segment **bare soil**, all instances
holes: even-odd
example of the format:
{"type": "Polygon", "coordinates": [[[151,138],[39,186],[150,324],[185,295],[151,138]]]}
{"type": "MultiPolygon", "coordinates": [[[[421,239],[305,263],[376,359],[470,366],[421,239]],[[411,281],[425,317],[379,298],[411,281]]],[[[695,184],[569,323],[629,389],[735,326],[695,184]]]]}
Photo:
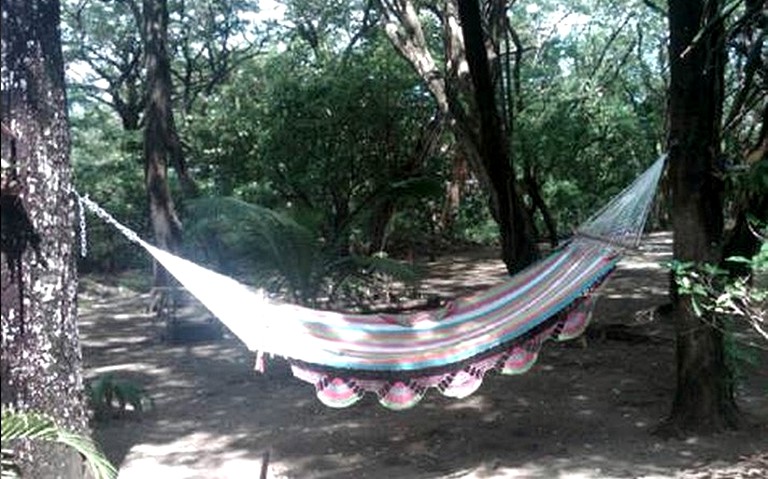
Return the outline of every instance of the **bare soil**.
{"type": "MultiPolygon", "coordinates": [[[[143,386],[155,405],[144,413],[128,412],[94,423],[95,435],[109,457],[120,467],[120,478],[257,478],[268,455],[268,477],[273,478],[721,478],[767,478],[768,469],[768,353],[753,353],[754,366],[745,366],[738,388],[738,402],[746,418],[741,430],[679,439],[663,439],[652,433],[670,409],[675,383],[673,331],[669,320],[654,311],[666,301],[667,274],[658,262],[669,257],[669,234],[650,235],[641,251],[626,258],[603,288],[586,339],[565,343],[547,343],[532,371],[518,376],[487,375],[480,391],[463,400],[447,399],[433,392],[413,409],[395,413],[385,409],[371,397],[347,409],[329,409],[316,400],[313,387],[292,377],[286,365],[275,359],[263,375],[253,371],[254,356],[236,339],[227,335],[223,339],[174,345],[158,340],[158,324],[146,311],[148,296],[84,277],[81,295],[81,329],[87,377],[108,373],[143,386]]],[[[428,273],[421,290],[448,298],[497,283],[506,273],[494,250],[483,249],[442,257],[426,264],[428,273]]]]}

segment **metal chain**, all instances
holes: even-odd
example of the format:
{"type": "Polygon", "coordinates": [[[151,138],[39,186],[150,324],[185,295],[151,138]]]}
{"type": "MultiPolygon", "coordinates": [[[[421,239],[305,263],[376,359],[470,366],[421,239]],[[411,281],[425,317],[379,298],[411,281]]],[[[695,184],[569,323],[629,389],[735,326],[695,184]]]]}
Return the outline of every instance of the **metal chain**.
{"type": "Polygon", "coordinates": [[[79,225],[80,231],[80,253],[82,257],[86,257],[87,253],[88,244],[87,243],[86,220],[85,215],[85,207],[83,203],[83,198],[78,194],[76,194],[78,202],[79,225]]]}
{"type": "Polygon", "coordinates": [[[86,195],[85,197],[78,195],[80,202],[84,206],[98,217],[115,227],[129,240],[142,246],[148,245],[138,236],[139,235],[119,222],[86,195]]]}

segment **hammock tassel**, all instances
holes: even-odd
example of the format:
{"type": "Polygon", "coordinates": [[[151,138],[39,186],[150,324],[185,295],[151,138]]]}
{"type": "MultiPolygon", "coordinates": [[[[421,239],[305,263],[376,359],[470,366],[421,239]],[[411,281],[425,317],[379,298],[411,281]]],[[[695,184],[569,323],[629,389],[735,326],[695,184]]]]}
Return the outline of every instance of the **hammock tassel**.
{"type": "Polygon", "coordinates": [[[259,350],[260,351],[256,351],[256,357],[254,366],[254,370],[262,374],[265,373],[266,367],[266,363],[263,351],[259,350]]]}

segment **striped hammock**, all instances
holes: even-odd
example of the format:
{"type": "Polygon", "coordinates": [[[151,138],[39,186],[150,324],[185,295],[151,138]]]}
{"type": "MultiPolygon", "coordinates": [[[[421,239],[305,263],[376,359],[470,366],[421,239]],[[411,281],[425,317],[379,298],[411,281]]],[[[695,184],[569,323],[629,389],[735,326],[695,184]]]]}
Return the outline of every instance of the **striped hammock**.
{"type": "Polygon", "coordinates": [[[472,296],[457,299],[435,310],[408,314],[347,314],[318,310],[272,301],[266,295],[230,278],[155,247],[144,241],[89,199],[80,197],[80,204],[114,226],[128,238],[145,249],[257,356],[257,369],[263,370],[263,354],[267,353],[284,357],[290,362],[294,376],[314,384],[319,399],[328,406],[345,407],[355,403],[369,392],[375,393],[381,404],[394,410],[414,407],[432,387],[449,397],[463,398],[476,391],[488,371],[515,374],[527,371],[535,361],[542,344],[548,339],[561,340],[574,338],[583,332],[588,322],[593,301],[589,295],[613,270],[624,249],[638,243],[664,162],[663,157],[582,227],[568,244],[494,288],[472,296]]]}

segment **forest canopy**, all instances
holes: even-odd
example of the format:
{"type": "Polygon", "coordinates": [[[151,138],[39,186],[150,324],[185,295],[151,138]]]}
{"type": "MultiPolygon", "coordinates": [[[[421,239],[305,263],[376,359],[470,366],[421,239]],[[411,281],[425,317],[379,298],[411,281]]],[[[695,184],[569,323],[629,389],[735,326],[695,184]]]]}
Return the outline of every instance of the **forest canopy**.
{"type": "MultiPolygon", "coordinates": [[[[378,258],[431,255],[456,245],[480,242],[508,246],[498,222],[505,195],[511,195],[512,211],[522,212],[517,225],[536,241],[555,244],[664,152],[669,68],[666,6],[650,1],[510,1],[502,12],[489,7],[481,9],[491,92],[479,91],[471,84],[461,36],[455,25],[460,15],[453,2],[369,1],[337,2],[174,1],[163,1],[167,18],[161,53],[167,56],[167,101],[172,114],[167,126],[170,197],[175,203],[167,214],[184,227],[183,249],[198,259],[227,270],[270,279],[277,269],[284,276],[307,277],[300,289],[332,273],[327,268],[341,258],[378,258]],[[482,95],[493,96],[505,157],[489,158],[483,151],[482,95]],[[511,192],[492,182],[499,175],[510,178],[511,192]],[[291,242],[265,241],[289,234],[291,242]],[[294,256],[294,261],[273,261],[275,256],[294,256]]],[[[73,134],[73,155],[77,186],[145,236],[152,236],[145,197],[147,106],[154,87],[145,60],[153,45],[142,27],[149,21],[139,1],[64,1],[63,28],[73,134]]],[[[754,30],[736,29],[749,12],[750,2],[732,2],[727,20],[732,25],[729,62],[726,66],[723,161],[737,170],[752,161],[764,135],[760,100],[765,89],[764,71],[754,69],[754,30]]],[[[114,247],[114,233],[93,225],[91,252],[81,265],[87,269],[125,269],[145,262],[114,247]]],[[[736,199],[753,180],[735,174],[727,184],[736,199]]],[[[651,220],[652,227],[669,226],[665,208],[658,207],[651,220]]],[[[528,262],[519,251],[505,259],[511,272],[528,262]]]]}

